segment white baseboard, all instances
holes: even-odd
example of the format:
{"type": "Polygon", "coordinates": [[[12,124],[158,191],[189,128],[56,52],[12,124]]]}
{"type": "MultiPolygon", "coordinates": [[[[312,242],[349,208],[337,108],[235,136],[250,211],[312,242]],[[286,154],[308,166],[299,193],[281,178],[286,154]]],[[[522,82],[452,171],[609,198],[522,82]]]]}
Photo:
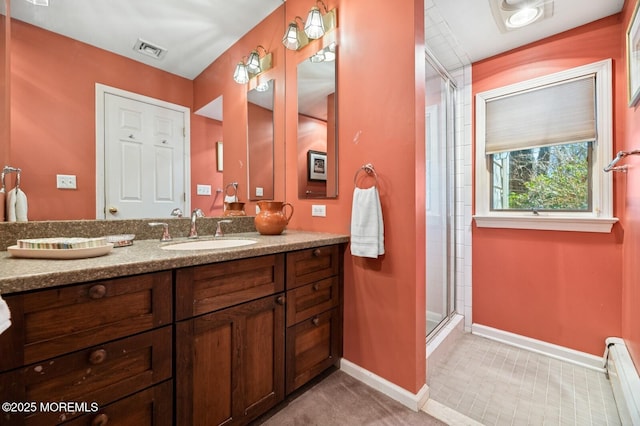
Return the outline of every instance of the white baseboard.
{"type": "Polygon", "coordinates": [[[602,357],[597,356],[535,339],[486,326],[474,323],[472,326],[472,334],[487,338],[557,359],[604,373],[604,361],[602,357]]]}
{"type": "Polygon", "coordinates": [[[605,355],[609,377],[619,414],[623,425],[640,425],[640,378],[623,339],[612,337],[608,337],[606,341],[608,357],[605,355]]]}
{"type": "Polygon", "coordinates": [[[419,411],[427,402],[429,395],[429,388],[425,383],[418,393],[414,394],[399,386],[359,366],[345,359],[341,359],[340,365],[340,369],[351,376],[395,400],[414,411],[419,411]]]}

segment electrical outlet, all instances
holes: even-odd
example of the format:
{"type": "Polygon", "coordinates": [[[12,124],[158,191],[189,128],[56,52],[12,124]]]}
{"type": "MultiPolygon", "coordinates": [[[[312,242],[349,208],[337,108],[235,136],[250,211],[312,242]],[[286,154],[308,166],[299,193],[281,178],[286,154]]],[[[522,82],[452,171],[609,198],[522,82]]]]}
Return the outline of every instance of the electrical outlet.
{"type": "Polygon", "coordinates": [[[256,191],[255,196],[260,197],[264,196],[263,195],[263,188],[261,187],[256,187],[256,191]]]}
{"type": "Polygon", "coordinates": [[[206,185],[198,184],[197,187],[197,195],[205,195],[210,196],[211,194],[211,185],[206,185]]]}
{"type": "Polygon", "coordinates": [[[59,189],[77,189],[77,186],[76,175],[63,175],[57,174],[59,175],[56,175],[57,182],[57,186],[55,186],[59,189]]]}
{"type": "Polygon", "coordinates": [[[312,216],[322,217],[326,217],[326,205],[312,205],[312,216]]]}

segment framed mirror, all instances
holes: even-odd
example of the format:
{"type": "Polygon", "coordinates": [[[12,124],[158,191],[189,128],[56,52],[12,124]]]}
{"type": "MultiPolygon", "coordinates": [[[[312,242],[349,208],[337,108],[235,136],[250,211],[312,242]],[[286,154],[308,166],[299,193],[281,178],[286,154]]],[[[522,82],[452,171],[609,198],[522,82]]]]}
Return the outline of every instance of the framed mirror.
{"type": "Polygon", "coordinates": [[[247,144],[248,166],[248,199],[252,201],[274,198],[274,116],[273,112],[274,104],[275,80],[270,80],[260,83],[247,93],[247,144]]]}
{"type": "Polygon", "coordinates": [[[297,65],[298,123],[297,127],[298,171],[298,195],[300,199],[319,198],[334,198],[338,197],[337,172],[337,136],[336,109],[337,103],[336,90],[337,46],[335,42],[318,51],[297,65]]]}

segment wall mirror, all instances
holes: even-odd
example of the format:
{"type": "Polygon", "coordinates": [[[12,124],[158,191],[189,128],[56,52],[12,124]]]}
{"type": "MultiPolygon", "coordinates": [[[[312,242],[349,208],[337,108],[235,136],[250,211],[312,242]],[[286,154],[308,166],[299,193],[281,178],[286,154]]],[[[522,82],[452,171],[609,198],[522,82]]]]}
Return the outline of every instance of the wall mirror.
{"type": "MultiPolygon", "coordinates": [[[[227,43],[218,53],[202,61],[203,68],[211,63],[239,38],[269,17],[268,25],[280,32],[284,25],[284,6],[281,0],[251,0],[240,5],[222,0],[169,2],[114,0],[107,2],[50,2],[49,6],[36,6],[24,0],[13,0],[11,4],[11,24],[12,42],[12,108],[20,107],[19,113],[12,115],[11,137],[21,142],[12,144],[9,161],[23,168],[23,184],[29,198],[29,220],[96,219],[97,194],[95,84],[99,83],[179,105],[194,106],[194,81],[200,72],[167,72],[162,77],[158,76],[160,65],[169,61],[185,67],[211,46],[227,43]],[[133,50],[135,40],[126,42],[126,50],[142,59],[133,59],[120,52],[94,47],[92,43],[108,39],[121,39],[130,27],[136,32],[136,36],[152,44],[139,47],[142,54],[133,50]],[[194,43],[185,42],[154,57],[147,55],[156,53],[155,47],[166,47],[157,35],[175,33],[184,28],[197,33],[192,37],[184,37],[194,43]],[[77,175],[77,190],[63,190],[56,188],[56,174],[77,175]],[[56,34],[54,23],[67,23],[72,30],[87,37],[84,42],[76,41],[72,35],[63,37],[56,34]],[[133,16],[140,16],[140,26],[127,24],[133,16]],[[28,152],[39,152],[41,160],[37,163],[28,152]],[[19,53],[25,46],[31,49],[28,57],[19,53]],[[59,12],[56,7],[72,7],[72,11],[59,12]],[[232,33],[241,25],[243,31],[236,35],[232,33]],[[91,200],[89,207],[84,206],[86,200],[91,200]],[[160,27],[162,32],[149,32],[160,27]],[[42,165],[42,158],[47,158],[47,164],[42,165]],[[253,11],[246,14],[247,5],[253,11]],[[94,25],[95,16],[99,22],[94,25]]],[[[192,110],[191,125],[191,199],[206,199],[196,195],[196,184],[211,184],[210,177],[216,170],[216,142],[223,139],[217,135],[212,136],[202,123],[206,121],[192,110]],[[200,158],[207,160],[207,169],[199,172],[200,158]],[[194,146],[197,137],[204,147],[206,137],[206,149],[194,146]]],[[[230,73],[210,82],[222,94],[226,84],[237,86],[230,73]]],[[[225,119],[231,127],[235,118],[245,126],[244,117],[231,114],[225,119]]],[[[211,195],[206,201],[212,205],[219,184],[211,185],[211,195]]],[[[169,217],[171,208],[163,209],[154,217],[169,217]]],[[[228,161],[234,151],[225,146],[228,161]]],[[[247,162],[245,149],[238,161],[247,162]]]]}
{"type": "Polygon", "coordinates": [[[247,142],[248,164],[248,199],[252,201],[266,199],[273,199],[274,195],[274,128],[273,119],[275,80],[270,80],[260,83],[247,93],[247,142]]]}
{"type": "Polygon", "coordinates": [[[336,79],[337,47],[336,43],[331,43],[297,65],[298,114],[297,141],[298,167],[298,195],[300,199],[315,198],[334,198],[338,196],[337,173],[337,143],[336,108],[337,102],[336,93],[336,79]]]}

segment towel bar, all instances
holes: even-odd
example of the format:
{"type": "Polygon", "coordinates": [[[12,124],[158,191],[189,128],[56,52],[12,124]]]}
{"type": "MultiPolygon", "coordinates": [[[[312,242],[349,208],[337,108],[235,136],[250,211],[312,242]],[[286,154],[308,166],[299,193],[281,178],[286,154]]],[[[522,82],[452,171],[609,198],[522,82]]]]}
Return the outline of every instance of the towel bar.
{"type": "Polygon", "coordinates": [[[632,151],[619,151],[614,159],[604,169],[605,172],[614,171],[626,171],[627,166],[620,166],[614,167],[616,163],[626,156],[632,155],[636,155],[640,154],[640,148],[632,151]]]}

